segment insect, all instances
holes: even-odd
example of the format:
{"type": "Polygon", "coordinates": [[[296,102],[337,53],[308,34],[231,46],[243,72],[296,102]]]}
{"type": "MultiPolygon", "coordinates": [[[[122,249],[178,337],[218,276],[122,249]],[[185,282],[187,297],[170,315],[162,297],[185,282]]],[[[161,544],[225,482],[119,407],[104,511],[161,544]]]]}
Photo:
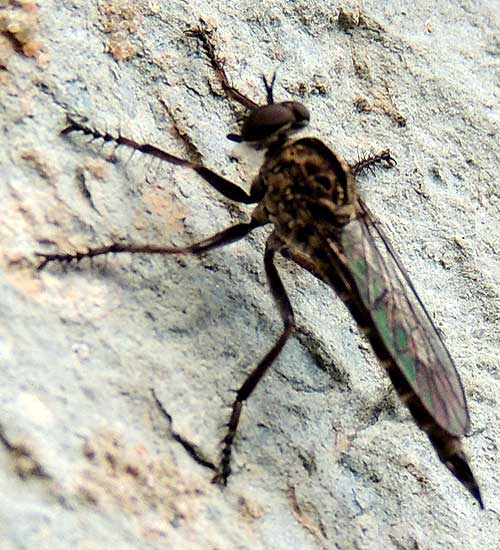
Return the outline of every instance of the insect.
{"type": "Polygon", "coordinates": [[[295,329],[294,312],[274,262],[277,252],[296,262],[335,290],[369,340],[401,399],[407,406],[417,425],[426,432],[441,461],[483,507],[480,491],[463,450],[461,438],[471,427],[463,388],[457,371],[445,346],[406,273],[378,223],[356,190],[355,177],[362,171],[379,163],[396,164],[388,151],[361,160],[351,167],[318,139],[310,137],[292,139],[290,135],[308,125],[310,115],[305,106],[295,101],[275,102],[273,95],[275,75],[270,83],[263,77],[267,98],[266,105],[258,105],[231,85],[208,33],[198,28],[193,34],[199,39],[226,94],[250,110],[239,133],[227,135],[230,139],[247,142],[265,151],[265,160],[253,182],[249,193],[206,167],[177,157],[150,145],[143,145],[122,136],[115,137],[99,132],[72,120],[62,134],[78,131],[106,141],[113,141],[179,166],[190,167],[226,198],[244,204],[256,204],[249,222],[239,223],[195,244],[180,249],[155,245],[113,244],[70,254],[40,254],[39,270],[51,262],[77,260],[111,253],[198,254],[242,239],[257,227],[272,223],[274,228],[266,243],[264,265],[270,289],[283,321],[283,328],[279,339],[253,370],[237,392],[223,444],[219,468],[213,482],[225,485],[230,474],[232,449],[243,405],[280,353],[295,329]]]}

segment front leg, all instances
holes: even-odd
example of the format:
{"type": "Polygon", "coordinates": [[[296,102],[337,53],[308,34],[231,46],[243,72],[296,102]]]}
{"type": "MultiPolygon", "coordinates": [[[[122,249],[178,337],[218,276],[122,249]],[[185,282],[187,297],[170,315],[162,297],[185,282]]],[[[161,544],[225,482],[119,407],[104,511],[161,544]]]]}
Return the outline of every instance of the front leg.
{"type": "Polygon", "coordinates": [[[361,158],[356,162],[354,164],[350,164],[350,168],[353,175],[355,177],[359,176],[364,171],[368,170],[373,172],[373,168],[381,163],[385,163],[387,167],[393,167],[397,164],[395,159],[392,156],[388,148],[379,153],[366,156],[361,158]]]}
{"type": "Polygon", "coordinates": [[[60,134],[67,135],[77,131],[96,139],[101,139],[106,142],[113,142],[154,157],[174,165],[190,168],[200,175],[203,179],[221,194],[232,201],[245,204],[255,204],[259,199],[248,194],[245,190],[223,177],[202,165],[180,158],[165,151],[155,146],[147,144],[141,144],[129,138],[122,136],[113,136],[106,132],[102,132],[91,128],[79,122],[68,116],[68,125],[60,134]]]}
{"type": "Polygon", "coordinates": [[[224,92],[227,96],[233,99],[251,111],[257,109],[259,105],[242,93],[231,84],[225,70],[223,62],[216,52],[213,37],[214,31],[204,23],[200,22],[198,26],[191,30],[187,31],[187,35],[198,39],[214,71],[216,76],[220,82],[224,92]]]}

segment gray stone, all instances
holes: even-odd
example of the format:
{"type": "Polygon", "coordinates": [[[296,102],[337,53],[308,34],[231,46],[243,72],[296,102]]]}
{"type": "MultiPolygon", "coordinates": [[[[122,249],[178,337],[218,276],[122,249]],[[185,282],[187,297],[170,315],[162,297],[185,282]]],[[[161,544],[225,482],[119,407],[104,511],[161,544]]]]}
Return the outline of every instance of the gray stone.
{"type": "Polygon", "coordinates": [[[344,549],[358,548],[495,549],[500,541],[498,451],[500,440],[499,324],[498,65],[498,6],[494,1],[464,2],[318,2],[86,1],[11,2],[0,3],[0,373],[0,544],[1,548],[344,549]],[[275,96],[303,101],[313,116],[305,135],[317,136],[351,162],[360,154],[389,147],[399,165],[359,179],[360,192],[382,222],[456,362],[467,393],[473,427],[465,447],[483,491],[484,512],[447,471],[395,395],[381,367],[335,293],[286,260],[277,262],[297,315],[299,331],[244,408],[228,487],[223,491],[210,483],[213,473],[202,461],[216,463],[233,393],[276,338],[282,326],[266,285],[261,258],[267,229],[257,231],[246,240],[198,258],[117,255],[36,272],[36,252],[73,251],[112,242],[189,244],[247,217],[250,210],[223,199],[194,173],[80,136],[60,136],[69,112],[99,129],[154,144],[187,159],[197,151],[206,165],[247,188],[259,162],[224,136],[236,130],[239,110],[226,99],[195,41],[183,34],[201,19],[217,28],[219,50],[234,84],[258,102],[265,101],[260,76],[279,68],[275,96]]]}

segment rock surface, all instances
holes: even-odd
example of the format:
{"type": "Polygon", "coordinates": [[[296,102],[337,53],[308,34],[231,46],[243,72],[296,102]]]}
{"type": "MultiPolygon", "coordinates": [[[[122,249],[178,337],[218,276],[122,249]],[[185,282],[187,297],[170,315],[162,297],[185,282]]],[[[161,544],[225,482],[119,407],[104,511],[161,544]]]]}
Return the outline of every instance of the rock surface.
{"type": "Polygon", "coordinates": [[[33,2],[12,0],[0,3],[0,373],[0,544],[1,548],[350,549],[496,549],[500,540],[499,265],[500,238],[498,180],[499,65],[498,4],[493,1],[404,2],[342,1],[213,2],[86,0],[33,2]],[[119,255],[36,272],[36,252],[75,251],[113,241],[189,244],[247,217],[248,209],[228,203],[192,172],[80,136],[60,136],[70,112],[102,130],[155,144],[184,158],[196,156],[216,171],[246,187],[258,166],[243,148],[226,140],[240,113],[223,95],[196,42],[184,34],[201,20],[216,29],[218,46],[234,84],[261,103],[265,98],[260,76],[278,68],[276,96],[303,101],[313,114],[307,134],[316,136],[348,159],[389,147],[399,165],[359,179],[360,192],[381,220],[458,365],[467,394],[473,426],[466,450],[482,487],[486,510],[482,511],[442,465],[393,392],[374,355],[334,293],[295,266],[278,261],[296,313],[300,330],[244,409],[234,456],[234,474],[224,492],[210,483],[233,393],[280,332],[280,321],[266,286],[261,259],[267,230],[257,231],[244,241],[198,258],[119,255]]]}

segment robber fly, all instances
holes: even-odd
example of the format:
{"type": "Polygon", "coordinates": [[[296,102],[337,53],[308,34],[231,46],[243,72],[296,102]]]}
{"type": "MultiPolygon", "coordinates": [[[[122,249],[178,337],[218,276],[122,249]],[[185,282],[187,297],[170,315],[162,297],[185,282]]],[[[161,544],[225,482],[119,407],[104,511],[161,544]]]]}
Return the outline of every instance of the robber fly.
{"type": "Polygon", "coordinates": [[[271,223],[274,228],[266,243],[264,265],[271,292],[284,324],[280,338],[250,374],[237,392],[223,445],[220,463],[214,482],[225,485],[231,472],[231,453],[243,405],[279,354],[296,327],[293,309],[274,263],[277,252],[294,261],[335,290],[369,340],[401,399],[405,403],[418,426],[426,432],[441,461],[483,507],[480,491],[463,451],[461,438],[471,427],[463,388],[452,359],[400,262],[375,218],[358,194],[354,177],[363,170],[384,161],[390,165],[395,163],[388,151],[362,160],[351,167],[318,139],[309,137],[294,140],[289,137],[309,124],[310,115],[305,106],[295,101],[275,102],[273,96],[274,75],[271,84],[264,78],[268,104],[258,105],[231,85],[208,34],[199,29],[193,32],[199,39],[226,94],[247,108],[249,113],[242,125],[240,134],[229,134],[229,139],[246,142],[265,150],[265,160],[253,182],[249,193],[206,167],[177,157],[150,145],[143,145],[122,136],[116,137],[96,131],[73,120],[63,134],[79,131],[97,138],[127,146],[179,166],[190,167],[226,198],[243,204],[256,204],[249,222],[237,224],[191,246],[176,248],[153,245],[114,244],[71,254],[41,254],[40,269],[52,261],[67,261],[111,253],[198,254],[240,240],[258,227],[271,223]]]}

